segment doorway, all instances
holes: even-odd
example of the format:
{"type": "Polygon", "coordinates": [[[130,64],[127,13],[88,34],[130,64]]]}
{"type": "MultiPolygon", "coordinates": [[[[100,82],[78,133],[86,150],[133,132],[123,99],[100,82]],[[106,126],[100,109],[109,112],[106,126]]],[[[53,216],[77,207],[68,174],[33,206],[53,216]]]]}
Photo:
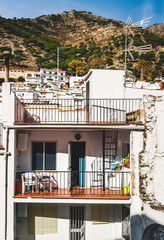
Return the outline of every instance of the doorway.
{"type": "Polygon", "coordinates": [[[70,240],[85,240],[85,229],[84,212],[84,206],[71,206],[70,209],[70,240]]]}
{"type": "Polygon", "coordinates": [[[85,187],[85,142],[71,142],[70,145],[70,150],[71,156],[70,155],[71,164],[70,162],[71,170],[71,188],[76,187],[85,187]]]}

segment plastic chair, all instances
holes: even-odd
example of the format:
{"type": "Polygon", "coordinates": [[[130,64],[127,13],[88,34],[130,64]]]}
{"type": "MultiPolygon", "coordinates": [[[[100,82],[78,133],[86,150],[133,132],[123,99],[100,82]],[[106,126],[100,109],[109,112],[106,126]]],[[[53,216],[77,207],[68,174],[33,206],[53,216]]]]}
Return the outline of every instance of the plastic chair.
{"type": "Polygon", "coordinates": [[[25,190],[28,190],[31,186],[32,190],[32,193],[34,193],[34,188],[35,186],[35,190],[37,193],[37,188],[38,184],[37,177],[35,173],[30,172],[28,173],[23,173],[22,176],[22,194],[25,194],[25,190]]]}

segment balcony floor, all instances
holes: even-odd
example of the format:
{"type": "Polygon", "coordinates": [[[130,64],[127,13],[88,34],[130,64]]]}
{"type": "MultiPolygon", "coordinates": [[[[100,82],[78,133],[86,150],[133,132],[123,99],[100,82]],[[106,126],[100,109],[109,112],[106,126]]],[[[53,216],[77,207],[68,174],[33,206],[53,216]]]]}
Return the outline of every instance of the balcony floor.
{"type": "Polygon", "coordinates": [[[68,189],[57,189],[53,190],[53,192],[46,191],[37,193],[32,193],[31,191],[24,193],[26,194],[18,193],[13,197],[16,198],[25,198],[29,197],[34,198],[40,198],[63,199],[116,199],[127,200],[131,198],[131,196],[129,195],[125,195],[123,191],[124,190],[113,190],[105,189],[105,191],[102,190],[104,189],[94,189],[79,188],[75,189],[71,190],[73,191],[68,191],[68,189]]]}

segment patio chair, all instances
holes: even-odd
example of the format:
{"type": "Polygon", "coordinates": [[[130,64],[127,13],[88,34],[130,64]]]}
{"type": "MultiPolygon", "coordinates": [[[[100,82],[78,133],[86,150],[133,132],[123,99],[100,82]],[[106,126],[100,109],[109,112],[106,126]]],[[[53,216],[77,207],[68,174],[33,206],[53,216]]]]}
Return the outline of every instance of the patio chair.
{"type": "Polygon", "coordinates": [[[50,180],[50,192],[52,192],[52,189],[58,189],[58,183],[54,176],[55,175],[51,175],[50,180]]]}
{"type": "Polygon", "coordinates": [[[44,174],[44,172],[40,174],[39,177],[39,190],[43,192],[44,191],[50,191],[50,177],[49,173],[45,172],[44,174]]]}
{"type": "Polygon", "coordinates": [[[29,190],[31,187],[32,189],[32,193],[34,193],[34,186],[35,188],[36,193],[38,190],[38,184],[37,177],[35,173],[29,172],[30,173],[26,172],[28,173],[23,173],[22,176],[22,194],[25,194],[25,189],[26,191],[29,190]]]}

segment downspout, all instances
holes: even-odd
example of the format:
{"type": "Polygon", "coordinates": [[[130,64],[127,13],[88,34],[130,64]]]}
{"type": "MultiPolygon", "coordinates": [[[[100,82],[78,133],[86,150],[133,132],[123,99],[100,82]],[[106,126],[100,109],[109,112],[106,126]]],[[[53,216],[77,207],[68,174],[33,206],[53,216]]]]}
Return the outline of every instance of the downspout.
{"type": "Polygon", "coordinates": [[[5,148],[6,150],[4,154],[5,166],[5,240],[7,240],[7,216],[8,212],[7,209],[8,211],[7,207],[8,203],[7,205],[8,200],[7,202],[8,199],[7,198],[8,194],[7,196],[8,190],[8,154],[9,156],[8,149],[8,141],[9,129],[8,127],[4,128],[6,129],[5,142],[5,148]]]}
{"type": "Polygon", "coordinates": [[[103,129],[103,191],[105,191],[105,132],[103,129]]]}

